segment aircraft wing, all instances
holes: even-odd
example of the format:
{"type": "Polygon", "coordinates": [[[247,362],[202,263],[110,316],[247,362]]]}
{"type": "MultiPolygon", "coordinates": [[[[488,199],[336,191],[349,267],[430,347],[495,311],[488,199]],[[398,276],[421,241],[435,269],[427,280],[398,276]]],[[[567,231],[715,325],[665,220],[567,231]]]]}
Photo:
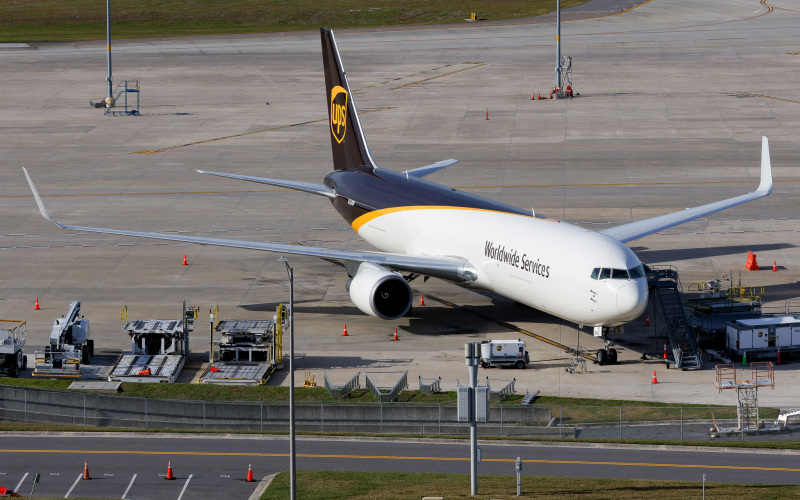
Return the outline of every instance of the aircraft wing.
{"type": "Polygon", "coordinates": [[[768,141],[767,137],[762,137],[761,180],[757,189],[750,193],[732,198],[684,210],[610,228],[600,232],[625,243],[674,226],[744,203],[769,195],[772,189],[772,177],[768,141]]]}
{"type": "Polygon", "coordinates": [[[197,170],[199,173],[253,182],[266,184],[309,193],[325,196],[329,198],[335,198],[336,194],[332,188],[326,185],[317,183],[306,182],[267,178],[215,172],[209,171],[197,170]]]}
{"type": "Polygon", "coordinates": [[[457,282],[474,281],[477,277],[477,270],[466,260],[458,257],[420,256],[335,249],[280,243],[272,243],[190,236],[186,235],[131,231],[113,229],[77,226],[61,224],[53,220],[47,211],[26,169],[22,167],[38,206],[43,217],[61,228],[70,230],[146,238],[209,245],[292,254],[313,256],[329,260],[349,262],[369,262],[395,270],[436,277],[457,282]]]}

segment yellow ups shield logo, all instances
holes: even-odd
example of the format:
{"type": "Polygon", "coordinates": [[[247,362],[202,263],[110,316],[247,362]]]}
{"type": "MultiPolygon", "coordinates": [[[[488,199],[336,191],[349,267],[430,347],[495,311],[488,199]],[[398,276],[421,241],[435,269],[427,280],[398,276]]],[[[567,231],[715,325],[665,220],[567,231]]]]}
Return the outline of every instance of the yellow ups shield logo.
{"type": "Polygon", "coordinates": [[[342,143],[344,139],[346,131],[347,111],[347,105],[348,93],[342,86],[336,86],[331,90],[330,109],[330,118],[331,132],[338,143],[342,143]]]}

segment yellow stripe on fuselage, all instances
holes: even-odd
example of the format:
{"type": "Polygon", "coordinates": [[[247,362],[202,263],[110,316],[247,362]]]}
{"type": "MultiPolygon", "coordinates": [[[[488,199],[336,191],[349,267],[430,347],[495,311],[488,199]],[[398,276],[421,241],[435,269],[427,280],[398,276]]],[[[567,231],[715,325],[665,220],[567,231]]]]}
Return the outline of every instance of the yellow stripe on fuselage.
{"type": "Polygon", "coordinates": [[[353,229],[358,232],[363,225],[381,216],[392,213],[414,210],[468,210],[502,214],[513,215],[524,217],[531,217],[526,215],[512,213],[485,209],[453,206],[402,206],[372,211],[361,216],[354,220],[352,224],[353,229]]]}

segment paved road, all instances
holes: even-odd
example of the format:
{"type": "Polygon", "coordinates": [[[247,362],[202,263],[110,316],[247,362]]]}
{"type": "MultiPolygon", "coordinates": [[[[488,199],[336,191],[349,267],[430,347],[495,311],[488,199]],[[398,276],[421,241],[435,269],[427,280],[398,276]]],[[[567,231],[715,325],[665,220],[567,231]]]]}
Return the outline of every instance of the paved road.
{"type": "MultiPolygon", "coordinates": [[[[256,483],[245,483],[248,463],[252,462],[257,479],[287,469],[288,442],[285,438],[232,436],[212,437],[193,435],[151,437],[143,435],[83,436],[5,436],[0,451],[4,459],[0,467],[0,486],[29,491],[33,474],[39,472],[42,478],[36,494],[57,497],[71,496],[93,497],[170,499],[181,498],[246,498],[254,491],[256,483]],[[88,460],[92,481],[77,480],[82,475],[84,462],[88,460]],[[165,481],[168,460],[172,461],[175,481],[165,481]]],[[[479,474],[513,474],[516,456],[523,459],[523,474],[531,476],[561,476],[595,478],[671,479],[697,481],[705,474],[708,481],[741,483],[800,484],[800,453],[790,453],[602,446],[551,446],[536,444],[483,444],[479,474]]],[[[419,441],[387,441],[375,439],[354,440],[303,438],[297,441],[298,470],[319,470],[469,473],[469,442],[419,441]]]]}

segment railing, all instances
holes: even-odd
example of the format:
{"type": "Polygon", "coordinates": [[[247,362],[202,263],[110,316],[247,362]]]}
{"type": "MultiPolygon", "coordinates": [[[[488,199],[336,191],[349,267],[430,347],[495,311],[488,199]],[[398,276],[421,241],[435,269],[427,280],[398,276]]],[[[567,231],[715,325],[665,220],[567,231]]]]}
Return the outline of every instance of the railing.
{"type": "Polygon", "coordinates": [[[331,397],[341,399],[349,395],[354,390],[360,387],[360,371],[348,382],[342,386],[333,386],[330,381],[325,370],[324,375],[325,387],[331,397]]]}
{"type": "Polygon", "coordinates": [[[396,400],[400,393],[408,387],[407,376],[408,371],[405,371],[399,380],[389,392],[383,392],[372,380],[367,372],[365,372],[366,383],[366,387],[375,397],[379,402],[390,402],[396,400]]]}
{"type": "Polygon", "coordinates": [[[429,395],[441,392],[441,377],[434,379],[423,379],[419,375],[419,390],[422,394],[429,395]],[[428,383],[424,382],[423,380],[429,380],[432,382],[428,383]]]}
{"type": "Polygon", "coordinates": [[[486,384],[490,391],[490,401],[501,401],[507,398],[515,393],[515,383],[516,379],[508,380],[496,380],[496,382],[507,382],[501,389],[497,391],[493,391],[491,388],[488,376],[486,384]]]}

